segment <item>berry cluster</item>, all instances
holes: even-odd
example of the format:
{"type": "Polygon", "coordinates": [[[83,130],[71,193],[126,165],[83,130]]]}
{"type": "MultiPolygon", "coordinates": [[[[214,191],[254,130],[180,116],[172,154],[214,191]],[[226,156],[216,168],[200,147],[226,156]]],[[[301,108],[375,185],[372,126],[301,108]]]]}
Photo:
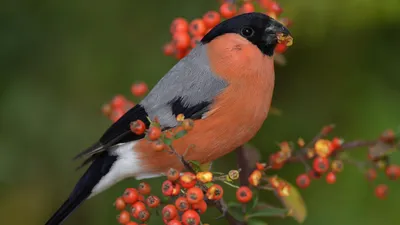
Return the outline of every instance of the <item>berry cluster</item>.
{"type": "MultiPolygon", "coordinates": [[[[214,10],[206,12],[201,18],[197,18],[190,21],[186,20],[185,18],[179,17],[173,20],[170,27],[170,32],[172,36],[170,42],[164,45],[163,50],[164,54],[168,56],[173,56],[178,59],[181,59],[189,53],[191,49],[195,47],[208,32],[222,21],[243,13],[258,12],[262,12],[279,21],[286,26],[290,26],[291,22],[289,19],[280,17],[283,11],[277,2],[270,0],[239,0],[235,1],[230,0],[226,1],[221,1],[221,3],[218,11],[214,11],[214,10]]],[[[287,44],[281,43],[276,46],[275,51],[276,53],[281,54],[285,52],[287,48],[287,44]]]]}
{"type": "MultiPolygon", "coordinates": [[[[331,125],[323,128],[320,134],[311,143],[306,146],[304,140],[300,138],[296,145],[284,142],[280,143],[280,150],[270,156],[269,163],[272,169],[281,169],[287,162],[300,161],[305,165],[306,172],[297,176],[296,181],[297,186],[301,188],[308,188],[312,180],[316,180],[325,175],[325,183],[332,184],[336,183],[337,176],[343,169],[345,164],[354,164],[364,171],[368,180],[372,182],[377,178],[377,171],[382,170],[390,180],[396,180],[400,178],[400,166],[389,163],[390,154],[392,149],[396,146],[395,141],[396,137],[392,130],[385,131],[377,141],[369,142],[363,142],[357,141],[345,143],[343,139],[335,137],[330,140],[322,138],[332,131],[333,126],[331,125]],[[368,161],[356,161],[349,158],[349,155],[343,154],[345,149],[358,147],[369,146],[368,161]],[[297,145],[300,149],[295,149],[297,145]]],[[[378,184],[375,189],[375,193],[377,197],[383,199],[387,196],[388,188],[386,184],[378,184]]]]}

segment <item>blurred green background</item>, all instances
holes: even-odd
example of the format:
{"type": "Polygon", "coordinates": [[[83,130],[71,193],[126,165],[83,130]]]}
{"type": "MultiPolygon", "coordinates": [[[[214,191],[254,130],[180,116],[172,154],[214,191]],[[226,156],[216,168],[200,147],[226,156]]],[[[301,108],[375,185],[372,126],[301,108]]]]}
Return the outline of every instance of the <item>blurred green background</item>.
{"type": "MultiPolygon", "coordinates": [[[[144,80],[151,86],[172,67],[177,60],[163,55],[160,47],[169,40],[169,24],[174,17],[181,16],[191,19],[219,6],[216,0],[200,1],[173,0],[169,1],[90,1],[11,0],[0,2],[0,220],[0,224],[43,224],[65,199],[83,171],[73,171],[79,162],[73,162],[71,158],[96,140],[111,123],[100,112],[101,105],[117,94],[130,95],[130,85],[136,80],[144,80]]],[[[288,65],[276,68],[277,77],[273,105],[283,111],[282,116],[270,116],[252,143],[262,151],[265,160],[269,153],[278,150],[275,142],[297,139],[300,135],[309,141],[324,124],[337,123],[335,134],[348,140],[360,138],[371,139],[387,128],[397,128],[400,123],[400,87],[399,46],[400,34],[400,0],[374,0],[281,0],[285,16],[293,19],[294,25],[291,29],[295,43],[286,53],[288,65]]],[[[339,175],[337,185],[327,185],[323,179],[313,182],[310,188],[301,191],[308,207],[309,216],[304,225],[355,225],[400,224],[398,201],[400,197],[400,185],[398,181],[388,181],[380,174],[379,182],[387,182],[390,188],[389,199],[382,201],[374,197],[374,186],[368,184],[361,173],[355,168],[347,166],[344,173],[339,175]]],[[[128,180],[85,202],[64,224],[94,224],[103,225],[117,224],[112,202],[126,187],[136,185],[138,181],[128,180]]],[[[277,173],[294,183],[296,175],[303,172],[302,165],[290,165],[277,173]]],[[[225,172],[236,166],[233,154],[217,162],[217,170],[225,172]]],[[[270,225],[291,225],[297,224],[293,219],[268,219],[270,225]]],[[[212,224],[224,224],[223,220],[213,221],[217,213],[213,210],[204,217],[204,222],[212,224]]],[[[277,203],[276,197],[266,192],[262,197],[267,201],[277,203]]],[[[365,148],[352,154],[365,160],[365,148]]],[[[393,154],[393,163],[400,163],[400,154],[393,154]]],[[[159,180],[150,180],[151,184],[159,188],[159,180]]],[[[160,224],[158,219],[151,224],[160,224]]],[[[232,190],[228,193],[233,197],[232,190]]]]}

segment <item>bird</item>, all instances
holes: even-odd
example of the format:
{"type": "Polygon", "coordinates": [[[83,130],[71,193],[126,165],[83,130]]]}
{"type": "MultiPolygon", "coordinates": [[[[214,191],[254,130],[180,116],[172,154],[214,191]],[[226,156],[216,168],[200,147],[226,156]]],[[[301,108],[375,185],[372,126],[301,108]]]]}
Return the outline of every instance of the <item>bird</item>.
{"type": "Polygon", "coordinates": [[[293,39],[288,29],[278,21],[262,13],[253,12],[241,14],[221,22],[204,35],[199,44],[191,50],[189,54],[176,63],[158,82],[140,102],[129,110],[106,130],[97,142],[74,158],[86,158],[83,165],[90,164],[73,189],[69,196],[45,224],[56,225],[63,223],[68,216],[86,200],[91,198],[115,184],[127,178],[134,178],[138,180],[159,177],[170,168],[184,169],[182,163],[177,157],[166,152],[157,152],[152,149],[151,144],[144,136],[131,132],[130,125],[132,121],[142,120],[148,128],[150,124],[148,118],[156,118],[164,131],[173,129],[178,126],[177,115],[183,114],[185,118],[193,119],[193,129],[186,135],[174,141],[173,146],[179,154],[185,154],[185,159],[206,163],[211,162],[231,152],[238,147],[248,142],[258,131],[266,119],[271,104],[275,81],[274,62],[274,49],[278,43],[292,44],[293,39]],[[195,147],[189,151],[184,151],[191,145],[195,147]]]}

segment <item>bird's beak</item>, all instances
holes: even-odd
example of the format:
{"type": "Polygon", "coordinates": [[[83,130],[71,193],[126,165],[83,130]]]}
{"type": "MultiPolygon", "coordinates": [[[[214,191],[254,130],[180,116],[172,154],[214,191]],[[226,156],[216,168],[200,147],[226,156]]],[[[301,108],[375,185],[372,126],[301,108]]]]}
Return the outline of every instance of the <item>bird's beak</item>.
{"type": "Polygon", "coordinates": [[[288,29],[286,27],[282,26],[282,28],[276,33],[277,41],[278,43],[282,43],[286,45],[287,46],[291,46],[293,43],[293,38],[290,33],[288,29]]]}

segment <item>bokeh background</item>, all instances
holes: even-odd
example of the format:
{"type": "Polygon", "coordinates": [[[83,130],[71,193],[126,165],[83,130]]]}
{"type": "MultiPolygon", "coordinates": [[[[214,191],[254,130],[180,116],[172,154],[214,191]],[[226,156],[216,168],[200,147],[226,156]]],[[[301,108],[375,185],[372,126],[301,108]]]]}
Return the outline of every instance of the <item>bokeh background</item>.
{"type": "MultiPolygon", "coordinates": [[[[79,163],[71,160],[74,155],[94,142],[111,123],[100,112],[101,105],[117,94],[130,95],[130,85],[137,80],[145,80],[151,87],[177,60],[163,55],[160,47],[169,40],[169,22],[179,15],[192,20],[210,9],[217,9],[218,4],[216,0],[198,1],[173,0],[169,1],[88,0],[84,1],[12,0],[0,2],[0,224],[43,224],[67,196],[83,171],[73,171],[79,163]]],[[[276,68],[277,77],[273,105],[283,111],[282,116],[270,116],[252,143],[260,149],[264,159],[277,148],[276,143],[285,140],[295,140],[300,136],[309,141],[324,124],[335,123],[337,127],[335,134],[347,139],[373,139],[388,127],[397,130],[400,123],[400,69],[399,65],[400,39],[400,0],[374,0],[280,0],[285,16],[293,19],[294,24],[291,30],[296,42],[286,53],[288,65],[276,68]]],[[[398,181],[387,182],[390,189],[389,199],[382,201],[374,197],[374,189],[356,168],[347,166],[335,185],[327,185],[323,179],[312,183],[311,187],[301,191],[308,207],[309,215],[304,225],[375,225],[379,224],[400,225],[399,211],[400,185],[398,181]]],[[[64,224],[91,224],[104,225],[117,224],[115,217],[117,213],[112,206],[113,201],[126,187],[138,184],[134,179],[125,181],[82,205],[64,224]]],[[[277,173],[292,182],[303,169],[302,165],[290,165],[277,173]]],[[[224,172],[235,167],[234,154],[217,161],[217,169],[224,172]]],[[[267,220],[272,225],[293,225],[298,223],[289,218],[267,220]]],[[[224,224],[223,220],[213,221],[217,213],[212,210],[203,220],[211,224],[224,224]]],[[[278,203],[272,194],[266,193],[261,197],[268,202],[278,203]]],[[[365,159],[365,148],[353,152],[354,157],[365,159]]],[[[392,161],[400,164],[400,154],[395,153],[392,161]]],[[[159,179],[149,181],[159,188],[159,179]]],[[[378,182],[385,181],[381,173],[378,182]]],[[[158,219],[151,224],[161,224],[158,219]]]]}

